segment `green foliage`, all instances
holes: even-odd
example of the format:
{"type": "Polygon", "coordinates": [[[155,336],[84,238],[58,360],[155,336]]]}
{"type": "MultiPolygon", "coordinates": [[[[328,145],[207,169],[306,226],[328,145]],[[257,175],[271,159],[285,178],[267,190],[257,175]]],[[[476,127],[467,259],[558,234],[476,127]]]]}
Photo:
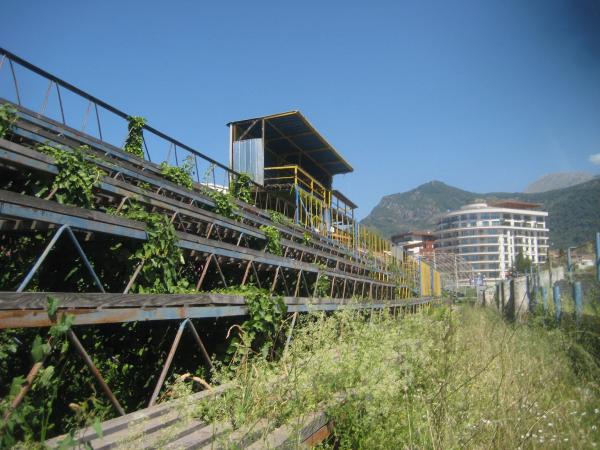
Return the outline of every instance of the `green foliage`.
{"type": "Polygon", "coordinates": [[[520,274],[528,274],[531,267],[531,260],[523,255],[522,250],[519,250],[518,254],[516,255],[515,262],[515,270],[520,274]]]}
{"type": "Polygon", "coordinates": [[[148,212],[142,207],[135,203],[131,203],[122,210],[124,215],[133,220],[144,222],[147,226],[146,231],[148,239],[136,252],[131,255],[130,259],[138,264],[144,264],[135,285],[136,290],[140,293],[184,293],[194,291],[186,280],[180,276],[180,270],[185,263],[182,252],[177,245],[178,239],[172,223],[166,215],[148,212]]]}
{"type": "Polygon", "coordinates": [[[251,185],[251,179],[249,175],[245,173],[241,173],[240,175],[236,177],[232,184],[232,195],[236,198],[246,203],[251,204],[253,203],[252,194],[250,189],[251,185]]]}
{"type": "Polygon", "coordinates": [[[209,197],[214,201],[215,205],[214,212],[216,213],[235,220],[238,216],[237,211],[238,209],[234,202],[234,197],[228,192],[223,192],[216,190],[211,189],[207,189],[206,192],[209,197]]]}
{"type": "MultiPolygon", "coordinates": [[[[67,151],[46,145],[41,145],[37,149],[41,152],[52,156],[59,170],[50,188],[59,203],[82,207],[90,209],[94,209],[94,201],[93,188],[100,179],[105,173],[92,163],[86,160],[89,147],[83,146],[67,151]]],[[[46,194],[46,190],[43,189],[36,194],[39,196],[46,194]]]]}
{"type": "Polygon", "coordinates": [[[283,252],[281,242],[281,238],[280,233],[278,229],[272,226],[262,225],[260,229],[265,235],[267,242],[266,251],[275,255],[282,256],[283,252]]]}
{"type": "Polygon", "coordinates": [[[310,244],[312,240],[311,234],[307,232],[304,232],[303,235],[303,245],[307,246],[310,245],[310,244]]]}
{"type": "Polygon", "coordinates": [[[315,297],[329,297],[331,290],[331,281],[327,275],[319,273],[318,278],[314,287],[315,291],[315,297]]]}
{"type": "MultiPolygon", "coordinates": [[[[507,325],[494,311],[474,307],[450,308],[441,306],[405,317],[401,320],[386,312],[365,315],[358,311],[339,311],[330,315],[318,314],[306,316],[296,327],[290,348],[277,363],[256,357],[247,364],[240,364],[234,374],[224,371],[215,375],[224,382],[231,382],[235,387],[198,412],[200,417],[219,423],[230,423],[236,429],[249,430],[260,420],[278,427],[285,424],[292,429],[314,411],[325,411],[334,424],[332,442],[324,444],[325,448],[353,449],[430,448],[446,449],[471,448],[479,449],[528,448],[591,448],[600,438],[597,380],[582,378],[573,371],[567,355],[570,340],[559,331],[549,332],[540,327],[507,325]]],[[[267,443],[260,440],[254,445],[268,447],[267,443]]]]}
{"type": "Polygon", "coordinates": [[[270,217],[273,222],[277,224],[289,226],[290,226],[294,225],[291,219],[285,215],[277,211],[271,210],[268,212],[270,213],[270,217]]]}
{"type": "MultiPolygon", "coordinates": [[[[38,233],[33,235],[11,236],[6,238],[0,248],[0,266],[2,269],[0,272],[0,290],[10,291],[15,290],[26,273],[32,266],[35,260],[39,255],[41,245],[45,240],[47,236],[43,233],[38,233]]],[[[28,286],[28,290],[35,290],[35,285],[36,279],[34,278],[28,286]]]]}
{"type": "Polygon", "coordinates": [[[128,131],[128,135],[123,150],[136,156],[144,160],[143,135],[143,129],[146,123],[146,119],[138,116],[132,116],[129,118],[128,131]]]}
{"type": "Polygon", "coordinates": [[[15,108],[11,105],[7,104],[2,104],[0,107],[0,138],[5,138],[8,133],[14,125],[17,119],[17,112],[15,108]]]}
{"type": "Polygon", "coordinates": [[[269,291],[252,286],[233,287],[219,290],[220,293],[240,295],[244,297],[248,310],[248,318],[242,325],[240,334],[232,338],[227,352],[235,363],[246,359],[250,351],[257,352],[263,357],[273,356],[273,351],[278,340],[287,310],[284,300],[281,296],[273,296],[269,291]]]}
{"type": "MultiPolygon", "coordinates": [[[[10,404],[20,392],[26,381],[23,376],[14,377],[7,396],[0,401],[0,416],[5,418],[0,427],[0,448],[10,448],[22,440],[29,441],[44,440],[51,429],[50,416],[53,410],[54,404],[58,397],[58,389],[57,379],[60,375],[57,371],[57,365],[46,364],[39,371],[28,394],[23,400],[20,405],[13,409],[10,404]]],[[[44,338],[38,334],[34,338],[30,351],[32,363],[39,363],[43,361],[52,353],[56,353],[59,362],[65,358],[69,348],[69,343],[65,336],[71,328],[75,317],[68,314],[57,315],[58,303],[56,299],[50,296],[48,300],[48,316],[55,324],[48,329],[48,337],[44,338]]],[[[0,338],[0,355],[15,354],[17,339],[13,332],[0,338]]]]}
{"type": "Polygon", "coordinates": [[[169,165],[166,161],[161,163],[160,166],[161,174],[166,178],[176,184],[191,190],[193,189],[193,158],[190,156],[185,159],[181,167],[173,166],[169,165]]]}

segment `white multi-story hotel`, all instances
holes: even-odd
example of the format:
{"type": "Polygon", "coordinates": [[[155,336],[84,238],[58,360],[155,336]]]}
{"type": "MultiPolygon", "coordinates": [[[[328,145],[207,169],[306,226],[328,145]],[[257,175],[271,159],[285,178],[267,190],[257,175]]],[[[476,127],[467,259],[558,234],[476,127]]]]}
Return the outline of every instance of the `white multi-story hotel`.
{"type": "Polygon", "coordinates": [[[459,254],[472,266],[472,276],[484,278],[489,282],[506,278],[514,264],[516,256],[520,251],[535,264],[543,263],[547,260],[549,230],[546,226],[547,212],[537,210],[540,205],[516,201],[498,201],[487,203],[475,203],[464,206],[457,210],[443,215],[439,221],[435,234],[435,248],[444,251],[450,251],[459,254]]]}

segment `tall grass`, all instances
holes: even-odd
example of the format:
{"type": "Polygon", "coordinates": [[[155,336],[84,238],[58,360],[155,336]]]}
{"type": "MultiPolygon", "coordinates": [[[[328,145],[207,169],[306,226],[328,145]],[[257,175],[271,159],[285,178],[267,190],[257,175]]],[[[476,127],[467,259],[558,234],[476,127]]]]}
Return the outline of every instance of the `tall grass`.
{"type": "MultiPolygon", "coordinates": [[[[593,448],[600,443],[600,372],[596,361],[580,345],[574,353],[575,342],[563,331],[536,325],[507,324],[492,310],[464,305],[460,307],[439,307],[399,319],[386,313],[367,315],[360,312],[342,311],[329,316],[321,314],[305,316],[297,327],[291,346],[278,362],[270,362],[260,357],[250,358],[234,370],[222,368],[215,376],[221,382],[232,382],[236,387],[214,401],[193,411],[193,415],[230,427],[236,440],[244,434],[239,430],[260,434],[283,424],[297,424],[312,411],[325,409],[334,422],[334,441],[327,444],[347,448],[422,448],[441,449],[464,448],[593,448]]],[[[223,433],[222,444],[234,438],[223,433]]]]}

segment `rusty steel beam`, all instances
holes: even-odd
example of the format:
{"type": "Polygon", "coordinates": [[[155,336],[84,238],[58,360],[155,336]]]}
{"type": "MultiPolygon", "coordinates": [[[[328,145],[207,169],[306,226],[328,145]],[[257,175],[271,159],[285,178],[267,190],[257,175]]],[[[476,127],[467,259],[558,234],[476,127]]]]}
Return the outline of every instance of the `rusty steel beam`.
{"type": "MultiPolygon", "coordinates": [[[[74,316],[74,325],[94,325],[140,321],[173,320],[227,317],[248,315],[246,305],[237,305],[217,306],[213,305],[195,306],[187,304],[179,306],[154,307],[150,306],[105,308],[101,304],[97,307],[67,308],[59,308],[58,315],[69,314],[74,316]]],[[[376,301],[341,304],[339,299],[325,299],[319,302],[312,298],[297,298],[294,302],[286,301],[289,312],[333,311],[340,309],[381,309],[394,306],[405,307],[427,303],[437,303],[440,299],[431,298],[387,301],[376,301]]],[[[26,309],[0,310],[0,329],[17,328],[46,327],[52,326],[54,322],[49,319],[45,309],[26,309]]]]}
{"type": "Polygon", "coordinates": [[[100,385],[105,394],[115,408],[121,415],[126,415],[124,410],[114,395],[90,357],[75,334],[72,330],[68,330],[67,335],[70,341],[74,346],[89,369],[100,385]]]}
{"type": "Polygon", "coordinates": [[[149,402],[148,407],[153,406],[157,399],[171,365],[173,359],[180,342],[181,338],[187,322],[190,319],[185,319],[180,325],[178,329],[175,337],[166,360],[163,366],[161,373],[157,382],[154,390],[149,402]]]}

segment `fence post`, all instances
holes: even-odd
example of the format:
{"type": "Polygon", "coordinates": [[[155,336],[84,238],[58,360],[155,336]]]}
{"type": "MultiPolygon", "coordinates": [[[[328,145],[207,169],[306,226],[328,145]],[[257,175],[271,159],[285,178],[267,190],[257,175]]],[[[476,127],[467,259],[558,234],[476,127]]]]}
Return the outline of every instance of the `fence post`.
{"type": "Polygon", "coordinates": [[[501,292],[500,290],[501,282],[497,282],[496,285],[495,301],[497,310],[500,310],[500,298],[501,292]]]}
{"type": "Polygon", "coordinates": [[[597,281],[600,282],[600,232],[596,232],[596,263],[597,281]]]}
{"type": "Polygon", "coordinates": [[[516,310],[515,285],[515,279],[511,278],[509,282],[509,299],[507,304],[506,313],[506,317],[510,320],[515,320],[516,310]]]}
{"type": "Polygon", "coordinates": [[[582,317],[583,311],[583,302],[582,285],[580,281],[573,282],[573,296],[575,304],[575,313],[576,323],[580,323],[582,317]]]}
{"type": "Polygon", "coordinates": [[[418,264],[419,284],[419,290],[421,299],[424,295],[423,290],[423,284],[422,269],[421,264],[422,266],[421,258],[419,255],[418,260],[418,264]]]}
{"type": "Polygon", "coordinates": [[[530,274],[526,276],[526,293],[528,301],[528,312],[533,313],[535,309],[536,304],[536,300],[537,300],[535,296],[536,294],[533,277],[531,270],[530,269],[530,274]]]}
{"type": "Polygon", "coordinates": [[[548,291],[547,287],[543,286],[541,288],[541,292],[542,296],[544,313],[547,313],[548,309],[548,291]]]}
{"type": "Polygon", "coordinates": [[[568,247],[567,252],[567,267],[568,273],[569,283],[573,283],[573,264],[571,250],[576,247],[568,247]]]}
{"type": "Polygon", "coordinates": [[[560,323],[561,315],[561,299],[560,288],[558,284],[555,284],[553,288],[553,295],[555,310],[555,316],[557,323],[560,323]]]}

